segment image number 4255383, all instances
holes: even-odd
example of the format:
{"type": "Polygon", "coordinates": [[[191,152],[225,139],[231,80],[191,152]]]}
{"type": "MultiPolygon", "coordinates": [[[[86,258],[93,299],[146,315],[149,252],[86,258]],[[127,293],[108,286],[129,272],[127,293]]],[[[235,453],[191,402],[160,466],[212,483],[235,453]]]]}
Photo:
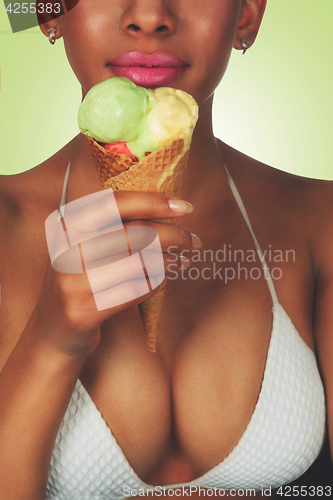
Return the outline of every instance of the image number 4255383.
{"type": "Polygon", "coordinates": [[[19,32],[36,26],[41,23],[61,16],[76,6],[79,0],[36,0],[32,2],[14,1],[4,0],[5,7],[13,33],[19,32]]]}

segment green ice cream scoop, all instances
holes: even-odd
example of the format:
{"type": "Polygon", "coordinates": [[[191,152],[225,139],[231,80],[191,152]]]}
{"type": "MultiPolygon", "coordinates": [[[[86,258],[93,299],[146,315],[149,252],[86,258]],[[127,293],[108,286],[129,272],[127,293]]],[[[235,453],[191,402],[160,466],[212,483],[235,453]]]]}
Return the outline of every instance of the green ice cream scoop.
{"type": "Polygon", "coordinates": [[[136,143],[140,136],[145,144],[139,145],[139,149],[144,148],[143,155],[145,151],[148,151],[152,141],[151,134],[148,130],[147,116],[151,108],[149,95],[153,92],[137,85],[126,78],[120,77],[115,77],[104,81],[92,87],[85,97],[79,109],[78,120],[80,131],[84,134],[94,138],[97,141],[105,143],[114,143],[122,141],[129,143],[136,143]]]}

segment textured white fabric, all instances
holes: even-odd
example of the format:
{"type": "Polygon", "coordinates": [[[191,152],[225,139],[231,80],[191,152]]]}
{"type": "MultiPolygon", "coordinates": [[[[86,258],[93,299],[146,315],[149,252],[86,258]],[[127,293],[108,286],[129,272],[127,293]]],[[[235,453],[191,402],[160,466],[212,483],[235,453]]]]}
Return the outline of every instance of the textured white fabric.
{"type": "MultiPolygon", "coordinates": [[[[319,374],[315,355],[302,339],[276,297],[273,281],[271,279],[269,287],[273,301],[273,323],[265,370],[261,389],[255,409],[245,432],[231,453],[218,465],[197,480],[177,486],[192,486],[230,489],[274,487],[289,483],[301,475],[311,465],[318,455],[324,441],[326,412],[323,385],[319,374]]],[[[110,500],[124,498],[123,487],[146,490],[153,488],[140,480],[129,464],[98,409],[81,383],[78,380],[57,437],[51,460],[47,491],[47,500],[110,500]]],[[[235,185],[232,183],[231,187],[252,237],[253,231],[235,185]]],[[[255,241],[264,269],[266,265],[259,244],[255,241]]]]}
{"type": "MultiPolygon", "coordinates": [[[[323,388],[314,354],[301,339],[281,305],[274,305],[273,315],[274,321],[262,387],[255,410],[243,435],[235,448],[225,460],[203,476],[187,485],[224,488],[258,488],[286,484],[300,476],[313,462],[319,453],[324,439],[325,425],[325,405],[323,388]]],[[[110,500],[124,497],[122,487],[127,486],[138,489],[149,487],[138,478],[128,463],[110,430],[82,384],[78,381],[67,411],[58,434],[52,456],[47,493],[47,499],[66,500],[110,500]]]]}

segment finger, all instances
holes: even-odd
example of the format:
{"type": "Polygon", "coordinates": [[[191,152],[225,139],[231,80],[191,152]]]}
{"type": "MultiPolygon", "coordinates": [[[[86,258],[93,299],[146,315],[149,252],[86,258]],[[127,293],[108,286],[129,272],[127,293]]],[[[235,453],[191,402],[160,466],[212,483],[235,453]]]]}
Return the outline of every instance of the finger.
{"type": "MultiPolygon", "coordinates": [[[[123,267],[119,261],[126,259],[129,255],[124,253],[113,256],[110,256],[95,263],[95,266],[91,266],[89,270],[98,267],[102,267],[115,262],[119,264],[114,268],[115,270],[109,278],[106,275],[106,268],[100,271],[101,273],[101,280],[106,284],[101,286],[101,290],[109,286],[114,286],[124,280],[135,279],[141,277],[141,268],[139,262],[136,270],[133,266],[130,272],[128,268],[123,267]],[[133,272],[133,276],[129,274],[133,272]]],[[[176,271],[190,267],[191,263],[190,254],[182,254],[170,252],[167,252],[162,254],[164,264],[165,274],[172,274],[176,271]]],[[[161,257],[155,252],[148,252],[144,254],[145,260],[141,258],[142,266],[147,272],[149,279],[151,279],[161,273],[161,257]],[[148,265],[149,272],[146,270],[148,265]]]]}
{"type": "Polygon", "coordinates": [[[122,220],[136,218],[142,219],[149,218],[165,218],[176,217],[192,211],[192,207],[189,203],[161,193],[118,192],[115,194],[110,190],[103,190],[70,202],[61,208],[60,212],[64,214],[63,223],[67,232],[67,238],[72,246],[107,232],[122,228],[122,220]]]}
{"type": "Polygon", "coordinates": [[[153,251],[161,252],[158,235],[155,229],[145,226],[132,227],[126,228],[121,230],[104,234],[86,241],[81,244],[81,248],[83,263],[81,262],[80,250],[77,245],[70,247],[67,251],[62,250],[62,253],[54,259],[53,266],[57,271],[68,273],[78,273],[83,272],[83,266],[87,269],[104,265],[109,262],[114,262],[118,260],[123,259],[138,251],[144,250],[149,247],[149,251],[153,251]]]}
{"type": "MultiPolygon", "coordinates": [[[[146,274],[148,278],[155,277],[159,275],[164,275],[164,261],[162,255],[156,252],[146,252],[143,256],[139,252],[129,257],[123,259],[116,262],[109,262],[102,266],[92,268],[87,270],[88,277],[92,292],[94,295],[118,285],[123,282],[135,281],[139,279],[146,279],[146,274]]],[[[149,293],[149,282],[147,285],[148,289],[146,293],[149,293]]]]}
{"type": "Polygon", "coordinates": [[[101,191],[79,198],[65,205],[61,210],[64,215],[63,219],[70,238],[72,241],[72,234],[81,233],[86,234],[90,239],[92,234],[97,235],[97,232],[111,226],[119,226],[119,230],[122,226],[122,224],[116,200],[112,190],[101,190],[101,191]]]}
{"type": "Polygon", "coordinates": [[[95,262],[114,257],[110,262],[124,258],[124,253],[128,256],[132,253],[146,249],[148,247],[152,250],[161,251],[161,247],[158,243],[158,235],[156,229],[143,225],[141,226],[126,227],[122,230],[104,234],[84,242],[81,246],[86,267],[95,262]]]}
{"type": "MultiPolygon", "coordinates": [[[[106,234],[83,243],[81,247],[83,260],[83,266],[78,246],[73,247],[59,256],[54,263],[54,269],[66,273],[83,272],[83,267],[86,271],[96,268],[102,268],[99,272],[104,280],[111,279],[106,277],[112,275],[114,281],[106,281],[106,286],[113,286],[117,283],[133,278],[139,278],[137,272],[133,266],[125,264],[133,261],[125,259],[136,253],[141,252],[141,260],[144,267],[148,268],[152,276],[162,272],[157,267],[157,262],[160,262],[161,247],[153,238],[158,235],[155,229],[147,226],[136,225],[126,227],[126,231],[124,230],[106,234]],[[115,262],[119,262],[119,266],[104,267],[115,262]]],[[[173,270],[189,267],[190,263],[189,257],[193,246],[193,235],[185,228],[179,226],[160,223],[150,223],[160,229],[161,238],[164,243],[164,260],[165,268],[170,265],[173,270]]]]}
{"type": "Polygon", "coordinates": [[[105,290],[95,294],[94,297],[98,311],[123,305],[124,309],[130,306],[141,303],[144,300],[155,293],[159,285],[163,280],[156,277],[154,283],[156,285],[153,290],[149,289],[146,279],[131,280],[131,281],[122,283],[110,289],[105,290]]]}
{"type": "Polygon", "coordinates": [[[192,212],[193,208],[191,204],[185,201],[166,194],[154,192],[147,193],[143,192],[118,191],[114,194],[122,220],[133,219],[169,218],[178,217],[188,213],[192,212]]]}
{"type": "Polygon", "coordinates": [[[109,226],[121,225],[121,220],[128,219],[167,218],[180,216],[191,212],[193,208],[189,203],[166,194],[160,193],[153,193],[131,192],[119,191],[114,194],[110,188],[78,199],[65,205],[63,209],[64,213],[64,219],[68,232],[77,231],[84,233],[93,233],[101,230],[109,226]]]}
{"type": "MultiPolygon", "coordinates": [[[[190,251],[201,248],[202,244],[200,238],[192,233],[186,228],[177,224],[173,224],[153,221],[134,221],[126,223],[126,227],[148,227],[157,231],[159,236],[161,247],[163,251],[167,251],[170,249],[177,252],[186,251],[184,250],[190,251]]],[[[147,231],[147,238],[149,233],[147,231]]],[[[130,245],[132,246],[132,240],[130,245]]],[[[134,241],[133,245],[135,245],[134,241]]]]}

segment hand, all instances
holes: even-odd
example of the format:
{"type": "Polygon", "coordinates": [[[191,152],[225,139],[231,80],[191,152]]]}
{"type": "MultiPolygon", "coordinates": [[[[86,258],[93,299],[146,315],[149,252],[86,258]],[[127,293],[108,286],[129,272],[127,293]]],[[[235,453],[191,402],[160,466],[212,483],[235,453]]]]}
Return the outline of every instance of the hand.
{"type": "MultiPolygon", "coordinates": [[[[49,265],[46,271],[41,294],[34,312],[34,318],[40,330],[50,343],[62,352],[87,355],[98,346],[100,338],[100,325],[107,319],[121,311],[134,306],[156,293],[164,275],[164,268],[171,264],[175,271],[174,253],[193,249],[192,236],[188,230],[180,226],[144,220],[145,219],[162,219],[180,216],[190,211],[190,204],[160,193],[119,192],[109,194],[104,191],[89,203],[82,198],[66,206],[64,220],[57,223],[52,236],[48,235],[48,242],[54,269],[49,265]],[[143,271],[142,257],[148,272],[150,289],[143,271]],[[172,257],[167,251],[172,246],[172,257]]],[[[177,266],[185,265],[180,258],[177,266]]],[[[56,213],[50,217],[59,217],[56,213]]]]}

